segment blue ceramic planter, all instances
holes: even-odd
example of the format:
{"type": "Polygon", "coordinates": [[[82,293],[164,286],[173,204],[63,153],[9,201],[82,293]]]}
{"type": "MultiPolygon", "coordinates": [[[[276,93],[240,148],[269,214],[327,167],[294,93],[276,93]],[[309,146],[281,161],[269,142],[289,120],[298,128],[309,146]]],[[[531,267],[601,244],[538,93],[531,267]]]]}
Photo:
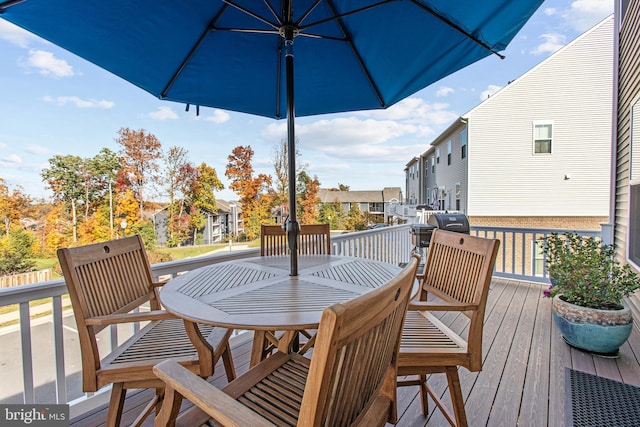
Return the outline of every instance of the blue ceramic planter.
{"type": "Polygon", "coordinates": [[[564,339],[571,345],[580,349],[596,353],[609,354],[615,354],[621,345],[625,343],[632,331],[632,316],[628,306],[620,310],[601,310],[578,306],[564,301],[558,295],[553,298],[552,313],[555,322],[564,339]]]}

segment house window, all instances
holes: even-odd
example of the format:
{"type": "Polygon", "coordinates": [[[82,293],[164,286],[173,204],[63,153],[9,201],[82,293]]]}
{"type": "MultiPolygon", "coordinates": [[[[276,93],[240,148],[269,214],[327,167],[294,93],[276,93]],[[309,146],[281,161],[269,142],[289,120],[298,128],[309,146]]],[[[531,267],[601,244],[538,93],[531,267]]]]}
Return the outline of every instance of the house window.
{"type": "Polygon", "coordinates": [[[630,185],[630,198],[629,202],[630,204],[629,219],[628,242],[628,258],[635,265],[640,267],[640,182],[638,182],[634,185],[630,185]]]}
{"type": "Polygon", "coordinates": [[[461,157],[462,159],[466,158],[467,154],[467,130],[465,129],[463,130],[462,130],[460,134],[461,152],[461,157]]]}
{"type": "Polygon", "coordinates": [[[543,251],[544,245],[544,240],[536,240],[532,242],[534,246],[533,249],[534,258],[533,261],[533,266],[534,276],[542,277],[544,274],[544,255],[543,251]]]}
{"type": "Polygon", "coordinates": [[[451,149],[452,149],[451,145],[451,141],[448,141],[447,146],[447,164],[450,165],[451,165],[451,149]]]}
{"type": "Polygon", "coordinates": [[[534,133],[533,137],[534,141],[534,154],[550,154],[552,147],[553,123],[549,122],[534,122],[534,133]]]}
{"type": "Polygon", "coordinates": [[[440,148],[436,149],[436,163],[438,163],[439,165],[440,159],[440,149],[438,149],[440,148]]]}
{"type": "Polygon", "coordinates": [[[456,210],[460,211],[461,207],[461,186],[460,182],[455,184],[456,210]]]}
{"type": "Polygon", "coordinates": [[[431,157],[431,172],[432,174],[435,173],[435,161],[434,157],[431,157]]]}

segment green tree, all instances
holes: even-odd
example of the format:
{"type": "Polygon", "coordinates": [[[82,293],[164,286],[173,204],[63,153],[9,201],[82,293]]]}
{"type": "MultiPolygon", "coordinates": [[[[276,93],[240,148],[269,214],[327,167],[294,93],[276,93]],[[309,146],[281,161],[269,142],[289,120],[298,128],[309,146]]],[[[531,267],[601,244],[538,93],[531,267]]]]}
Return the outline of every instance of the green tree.
{"type": "Polygon", "coordinates": [[[73,241],[77,242],[77,202],[88,202],[84,199],[85,195],[85,188],[83,172],[85,168],[86,163],[84,159],[78,156],[72,155],[56,155],[49,159],[49,167],[40,172],[42,177],[52,191],[54,201],[63,203],[71,214],[72,222],[73,241]]]}
{"type": "Polygon", "coordinates": [[[9,235],[0,236],[0,275],[9,275],[32,271],[35,265],[33,250],[32,249],[35,242],[35,237],[30,233],[18,226],[12,226],[9,235]]]}
{"type": "Polygon", "coordinates": [[[332,230],[341,230],[345,229],[346,213],[341,203],[337,199],[330,203],[321,204],[320,210],[320,219],[319,217],[321,223],[329,223],[332,230]]]}

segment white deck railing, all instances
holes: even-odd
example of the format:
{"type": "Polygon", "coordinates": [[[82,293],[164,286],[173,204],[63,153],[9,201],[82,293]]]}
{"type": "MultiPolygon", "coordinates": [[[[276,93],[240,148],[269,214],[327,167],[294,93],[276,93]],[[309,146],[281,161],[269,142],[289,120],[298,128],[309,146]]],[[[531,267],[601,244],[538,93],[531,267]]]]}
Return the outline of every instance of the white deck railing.
{"type": "MultiPolygon", "coordinates": [[[[71,417],[80,414],[74,407],[85,407],[87,398],[92,397],[82,393],[79,378],[81,366],[70,366],[69,360],[71,352],[80,352],[76,341],[73,348],[65,344],[64,335],[66,329],[73,334],[74,322],[67,321],[66,325],[64,319],[72,314],[70,310],[63,310],[63,296],[68,293],[64,279],[50,281],[4,289],[0,289],[0,307],[17,304],[19,309],[11,314],[0,315],[0,322],[3,323],[12,318],[18,320],[18,325],[1,328],[2,342],[8,342],[15,338],[18,344],[0,349],[2,357],[11,360],[0,360],[0,375],[3,379],[3,392],[0,396],[0,403],[71,403],[71,417]],[[37,338],[34,343],[34,328],[45,328],[50,321],[52,329],[50,333],[45,333],[47,343],[37,338]],[[51,303],[30,307],[30,302],[52,297],[51,303]],[[43,378],[36,378],[33,372],[48,371],[43,378]],[[43,367],[41,363],[52,363],[49,367],[43,367]],[[15,368],[22,370],[20,376],[15,368]],[[40,357],[49,353],[51,357],[40,357]]],[[[332,252],[339,255],[363,257],[396,264],[408,261],[412,247],[409,225],[405,225],[332,236],[332,252]]],[[[173,277],[181,273],[210,264],[259,255],[259,248],[216,254],[152,265],[152,272],[157,277],[173,277]]],[[[134,331],[126,329],[113,327],[105,330],[101,338],[108,348],[114,348],[134,331]]]]}
{"type": "MultiPolygon", "coordinates": [[[[98,392],[94,397],[81,393],[80,364],[73,365],[71,359],[79,357],[79,347],[77,341],[65,344],[65,330],[72,334],[76,324],[70,318],[71,310],[63,310],[63,296],[68,293],[63,279],[0,290],[0,307],[17,304],[19,309],[11,314],[0,315],[0,323],[11,317],[18,320],[17,326],[0,328],[0,355],[7,360],[0,360],[0,375],[3,379],[3,386],[0,392],[0,403],[70,403],[72,418],[97,404],[106,402],[106,394],[98,392]],[[41,328],[51,322],[51,332],[45,332],[46,340],[34,339],[34,330],[38,337],[42,336],[41,328]],[[51,303],[30,307],[30,302],[51,297],[51,303]],[[47,372],[36,379],[34,372],[47,372]],[[42,363],[49,363],[49,367],[42,367],[42,363]],[[39,313],[45,317],[36,317],[39,313]]],[[[494,227],[472,227],[471,234],[501,239],[501,248],[496,265],[495,275],[548,283],[548,277],[535,246],[536,241],[554,231],[561,232],[566,230],[542,229],[525,229],[494,227]]],[[[408,261],[412,247],[411,225],[403,225],[331,236],[332,254],[369,258],[398,265],[408,261]]],[[[173,277],[183,272],[215,263],[259,255],[259,248],[210,255],[152,265],[155,277],[173,277]]],[[[117,347],[134,330],[112,327],[100,332],[105,349],[117,347]]],[[[599,231],[581,231],[580,234],[599,235],[599,231]]]]}

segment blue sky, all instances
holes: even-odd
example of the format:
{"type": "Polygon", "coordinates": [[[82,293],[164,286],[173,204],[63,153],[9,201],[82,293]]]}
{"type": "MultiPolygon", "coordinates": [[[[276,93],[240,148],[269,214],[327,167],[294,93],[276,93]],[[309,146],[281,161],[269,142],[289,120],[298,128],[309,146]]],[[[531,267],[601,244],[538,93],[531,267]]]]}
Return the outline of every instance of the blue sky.
{"type": "MultiPolygon", "coordinates": [[[[224,171],[228,156],[236,145],[251,145],[255,152],[254,165],[257,172],[273,175],[272,157],[274,148],[286,135],[286,122],[209,108],[201,108],[199,117],[193,108],[187,113],[183,105],[160,100],[125,81],[79,58],[0,19],[0,175],[12,189],[19,185],[30,195],[37,198],[50,196],[39,174],[54,154],[94,157],[103,146],[118,151],[115,139],[120,128],[144,129],[156,135],[166,151],[170,146],[182,146],[188,150],[190,160],[197,165],[204,161],[216,169],[221,180],[228,186],[224,171]]],[[[296,118],[296,135],[299,140],[300,162],[307,164],[308,174],[317,175],[323,187],[335,187],[340,183],[348,185],[354,190],[378,190],[388,186],[404,187],[404,167],[411,158],[425,151],[431,141],[455,119],[477,105],[489,95],[523,74],[613,12],[613,0],[547,0],[503,53],[506,60],[491,56],[434,84],[386,110],[296,118]]],[[[215,197],[228,200],[238,198],[229,190],[222,190],[215,197]]]]}

